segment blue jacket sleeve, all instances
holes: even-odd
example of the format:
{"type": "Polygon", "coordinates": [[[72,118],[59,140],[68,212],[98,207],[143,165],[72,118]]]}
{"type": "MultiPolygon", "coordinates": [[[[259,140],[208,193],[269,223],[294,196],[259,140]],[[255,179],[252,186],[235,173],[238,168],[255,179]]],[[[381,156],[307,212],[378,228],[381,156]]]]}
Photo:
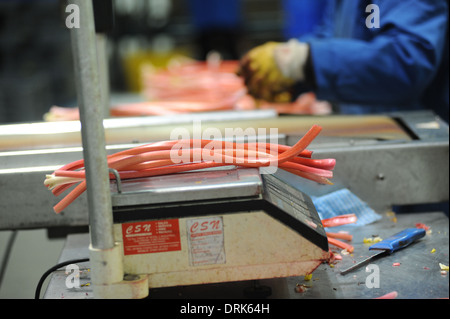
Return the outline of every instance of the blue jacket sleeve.
{"type": "Polygon", "coordinates": [[[409,0],[395,1],[391,0],[375,1],[371,3],[377,4],[380,10],[380,28],[366,28],[365,19],[369,13],[364,12],[349,12],[341,15],[340,19],[329,15],[323,29],[317,36],[304,39],[310,44],[311,56],[313,64],[318,97],[326,100],[351,103],[369,104],[380,103],[387,105],[410,105],[419,100],[421,95],[432,80],[442,59],[448,15],[448,9],[446,0],[409,0]],[[350,19],[354,21],[353,29],[350,36],[336,36],[331,28],[339,28],[336,23],[347,23],[350,19]]]}

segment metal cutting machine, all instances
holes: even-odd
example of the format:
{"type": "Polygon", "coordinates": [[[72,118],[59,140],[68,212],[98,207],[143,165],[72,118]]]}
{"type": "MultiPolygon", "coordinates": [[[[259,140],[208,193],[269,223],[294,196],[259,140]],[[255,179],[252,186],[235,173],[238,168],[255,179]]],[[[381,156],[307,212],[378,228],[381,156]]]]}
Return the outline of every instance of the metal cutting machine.
{"type": "MultiPolygon", "coordinates": [[[[114,225],[114,238],[121,251],[119,258],[124,273],[138,275],[130,284],[132,297],[145,297],[148,293],[148,287],[153,288],[248,280],[279,277],[300,276],[309,274],[329,257],[327,238],[321,222],[309,196],[271,175],[261,174],[258,169],[221,169],[123,181],[117,185],[112,185],[112,198],[114,225]]],[[[103,287],[100,293],[105,297],[122,296],[123,283],[103,287]]]]}

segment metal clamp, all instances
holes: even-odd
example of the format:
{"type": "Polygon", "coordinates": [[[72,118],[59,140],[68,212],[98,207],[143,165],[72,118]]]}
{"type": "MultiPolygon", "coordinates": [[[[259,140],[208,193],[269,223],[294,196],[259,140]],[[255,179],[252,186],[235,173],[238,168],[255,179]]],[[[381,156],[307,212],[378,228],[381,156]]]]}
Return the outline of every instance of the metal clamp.
{"type": "Polygon", "coordinates": [[[109,172],[113,174],[115,176],[116,182],[117,191],[119,194],[122,193],[121,180],[120,175],[116,169],[110,168],[109,167],[109,172]]]}

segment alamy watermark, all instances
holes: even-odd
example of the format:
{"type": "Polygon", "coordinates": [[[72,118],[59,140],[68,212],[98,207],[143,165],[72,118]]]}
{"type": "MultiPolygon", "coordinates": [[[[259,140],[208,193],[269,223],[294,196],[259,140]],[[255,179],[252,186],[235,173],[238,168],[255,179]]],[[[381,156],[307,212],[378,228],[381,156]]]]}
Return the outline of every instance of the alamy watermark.
{"type": "Polygon", "coordinates": [[[78,265],[74,264],[68,264],[65,269],[65,273],[67,276],[65,282],[66,287],[70,289],[71,288],[80,288],[80,270],[78,265]]]}
{"type": "MultiPolygon", "coordinates": [[[[66,6],[65,11],[68,14],[65,21],[65,24],[68,29],[76,28],[80,28],[80,10],[77,4],[70,4],[66,6]]],[[[366,6],[365,11],[366,13],[370,13],[366,18],[365,23],[366,27],[370,29],[375,28],[380,28],[380,10],[378,5],[374,4],[370,4],[366,6]]]]}
{"type": "Polygon", "coordinates": [[[365,284],[367,288],[371,289],[374,288],[380,288],[380,270],[378,265],[374,264],[370,264],[366,266],[366,272],[369,272],[369,274],[366,278],[365,284]]]}
{"type": "Polygon", "coordinates": [[[278,155],[278,128],[272,128],[268,129],[264,128],[225,128],[223,134],[220,129],[213,127],[209,127],[202,129],[201,121],[198,120],[193,122],[192,130],[191,131],[186,128],[176,128],[170,132],[170,140],[179,140],[173,146],[170,152],[170,158],[174,164],[192,162],[211,162],[223,164],[254,164],[264,167],[260,172],[266,174],[271,174],[275,173],[278,167],[278,163],[276,159],[278,155]],[[247,146],[242,147],[244,142],[247,146]]]}
{"type": "MultiPolygon", "coordinates": [[[[68,13],[65,22],[66,27],[70,29],[75,28],[80,28],[80,10],[77,4],[70,4],[66,6],[65,12],[68,13]]],[[[370,29],[375,28],[380,28],[380,10],[378,5],[374,4],[370,4],[366,6],[365,11],[366,13],[370,13],[366,18],[365,23],[366,27],[370,29]]]]}
{"type": "Polygon", "coordinates": [[[76,28],[80,28],[80,10],[78,5],[74,4],[70,4],[66,6],[65,13],[69,13],[66,18],[65,20],[65,24],[68,29],[76,28]]]}
{"type": "Polygon", "coordinates": [[[367,28],[371,29],[374,28],[380,28],[380,10],[378,6],[378,5],[373,4],[369,4],[368,6],[367,4],[365,11],[366,13],[370,13],[366,18],[365,23],[367,28]]]}

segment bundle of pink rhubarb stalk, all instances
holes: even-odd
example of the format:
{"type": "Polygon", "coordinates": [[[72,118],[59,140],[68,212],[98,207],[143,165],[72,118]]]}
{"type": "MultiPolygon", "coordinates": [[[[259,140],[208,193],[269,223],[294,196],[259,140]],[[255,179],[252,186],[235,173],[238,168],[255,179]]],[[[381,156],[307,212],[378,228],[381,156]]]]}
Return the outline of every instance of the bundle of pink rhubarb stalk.
{"type": "MultiPolygon", "coordinates": [[[[312,152],[306,149],[321,131],[321,126],[313,125],[309,131],[292,147],[282,145],[266,143],[236,143],[213,140],[173,140],[151,143],[115,153],[107,157],[108,167],[117,171],[122,180],[129,179],[187,172],[201,169],[232,165],[238,167],[262,167],[269,166],[282,169],[307,179],[323,184],[331,184],[330,180],[333,176],[332,171],[335,165],[335,159],[311,159],[312,152]]],[[[44,183],[56,197],[75,186],[61,201],[54,206],[54,211],[59,214],[86,190],[84,160],[78,160],[62,167],[46,177],[44,183]]],[[[115,179],[114,174],[110,174],[110,179],[115,179]]]]}

